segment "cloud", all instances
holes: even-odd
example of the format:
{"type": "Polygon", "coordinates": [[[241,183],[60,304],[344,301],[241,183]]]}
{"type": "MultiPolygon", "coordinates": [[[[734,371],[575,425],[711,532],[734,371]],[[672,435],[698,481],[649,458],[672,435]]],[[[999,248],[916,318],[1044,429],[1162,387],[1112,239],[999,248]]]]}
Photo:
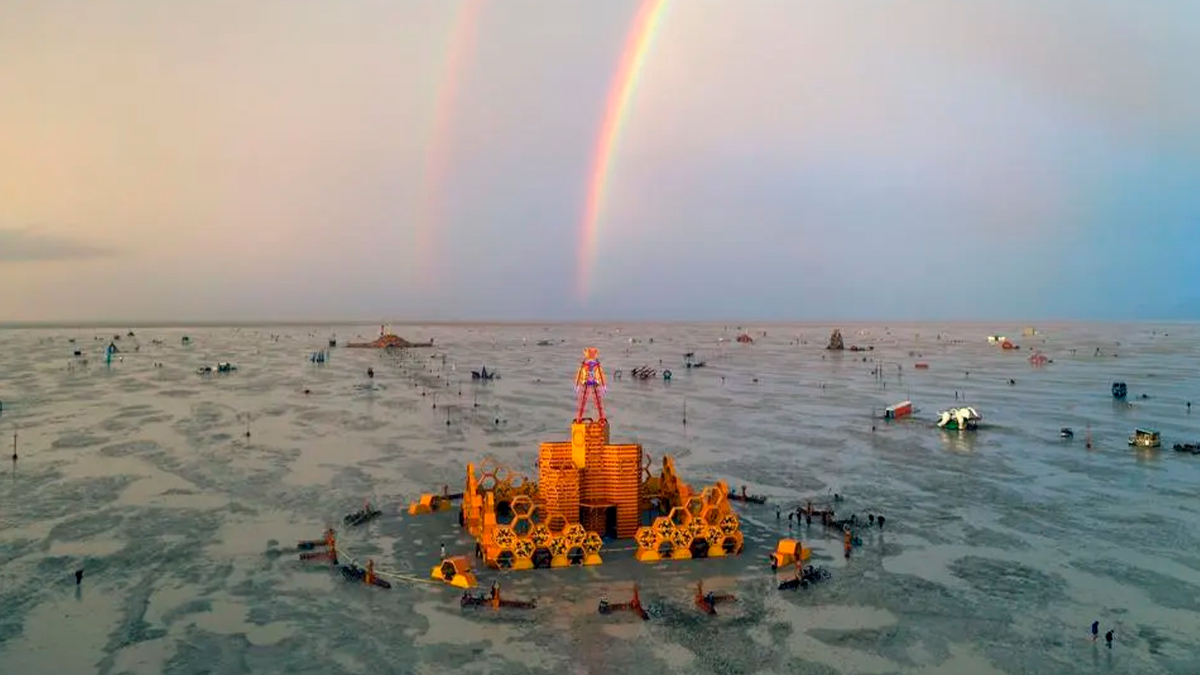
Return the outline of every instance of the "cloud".
{"type": "Polygon", "coordinates": [[[21,229],[0,229],[0,264],[47,261],[82,260],[105,257],[114,253],[111,249],[100,247],[81,241],[74,241],[65,237],[39,233],[32,228],[21,229]]]}

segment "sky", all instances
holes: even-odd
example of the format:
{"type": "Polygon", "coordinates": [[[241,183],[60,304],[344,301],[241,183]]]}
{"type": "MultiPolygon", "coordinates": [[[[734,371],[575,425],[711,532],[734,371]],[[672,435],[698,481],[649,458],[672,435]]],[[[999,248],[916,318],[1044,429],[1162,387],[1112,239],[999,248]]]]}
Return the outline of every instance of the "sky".
{"type": "Polygon", "coordinates": [[[0,321],[533,320],[705,320],[1200,319],[1200,3],[1134,0],[604,0],[6,0],[0,4],[0,321]]]}

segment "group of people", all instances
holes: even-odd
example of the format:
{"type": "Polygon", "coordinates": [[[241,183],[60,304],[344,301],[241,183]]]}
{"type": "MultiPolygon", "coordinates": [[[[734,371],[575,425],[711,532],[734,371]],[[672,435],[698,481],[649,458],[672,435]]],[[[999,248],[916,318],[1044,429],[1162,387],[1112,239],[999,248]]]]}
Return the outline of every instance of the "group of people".
{"type": "MultiPolygon", "coordinates": [[[[852,528],[858,526],[857,514],[852,514],[849,519],[841,521],[834,520],[834,511],[828,508],[818,511],[814,509],[812,502],[808,501],[805,506],[797,506],[794,511],[788,510],[788,526],[790,530],[794,521],[797,525],[802,521],[811,526],[814,513],[820,516],[822,525],[829,526],[841,526],[845,535],[845,557],[849,558],[854,544],[856,543],[852,528]]],[[[885,522],[885,517],[881,515],[878,516],[868,513],[868,522],[873,526],[877,524],[881,529],[885,522]]],[[[782,513],[781,509],[777,504],[776,509],[776,520],[781,520],[782,513]]],[[[841,494],[834,494],[834,502],[842,501],[841,494]]]]}
{"type": "MultiPolygon", "coordinates": [[[[1099,621],[1094,621],[1091,625],[1091,634],[1093,642],[1097,640],[1099,632],[1099,621]]],[[[1111,649],[1114,637],[1114,631],[1110,629],[1105,634],[1106,645],[1111,649]]]]}

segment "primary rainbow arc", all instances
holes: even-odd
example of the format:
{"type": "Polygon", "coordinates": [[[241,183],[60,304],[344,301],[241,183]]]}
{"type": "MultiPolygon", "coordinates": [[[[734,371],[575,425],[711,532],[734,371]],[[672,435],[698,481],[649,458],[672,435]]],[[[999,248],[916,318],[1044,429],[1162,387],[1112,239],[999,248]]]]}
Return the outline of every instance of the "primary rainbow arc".
{"type": "Polygon", "coordinates": [[[630,111],[643,69],[670,0],[643,0],[628,34],[618,67],[611,84],[605,108],[605,112],[594,151],[589,180],[578,255],[578,291],[585,300],[591,292],[591,281],[596,258],[600,222],[620,136],[630,111]]]}

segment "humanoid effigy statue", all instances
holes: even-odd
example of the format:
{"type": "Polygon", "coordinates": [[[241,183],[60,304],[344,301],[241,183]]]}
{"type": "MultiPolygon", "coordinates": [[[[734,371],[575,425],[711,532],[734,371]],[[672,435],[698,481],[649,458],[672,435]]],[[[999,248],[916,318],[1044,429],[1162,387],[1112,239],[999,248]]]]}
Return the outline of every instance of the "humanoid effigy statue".
{"type": "Polygon", "coordinates": [[[576,421],[582,421],[588,397],[589,390],[595,402],[598,413],[598,422],[605,419],[603,410],[602,397],[606,390],[606,381],[603,369],[600,363],[597,348],[589,347],[583,350],[584,357],[578,370],[575,380],[575,390],[579,397],[576,421]]]}

